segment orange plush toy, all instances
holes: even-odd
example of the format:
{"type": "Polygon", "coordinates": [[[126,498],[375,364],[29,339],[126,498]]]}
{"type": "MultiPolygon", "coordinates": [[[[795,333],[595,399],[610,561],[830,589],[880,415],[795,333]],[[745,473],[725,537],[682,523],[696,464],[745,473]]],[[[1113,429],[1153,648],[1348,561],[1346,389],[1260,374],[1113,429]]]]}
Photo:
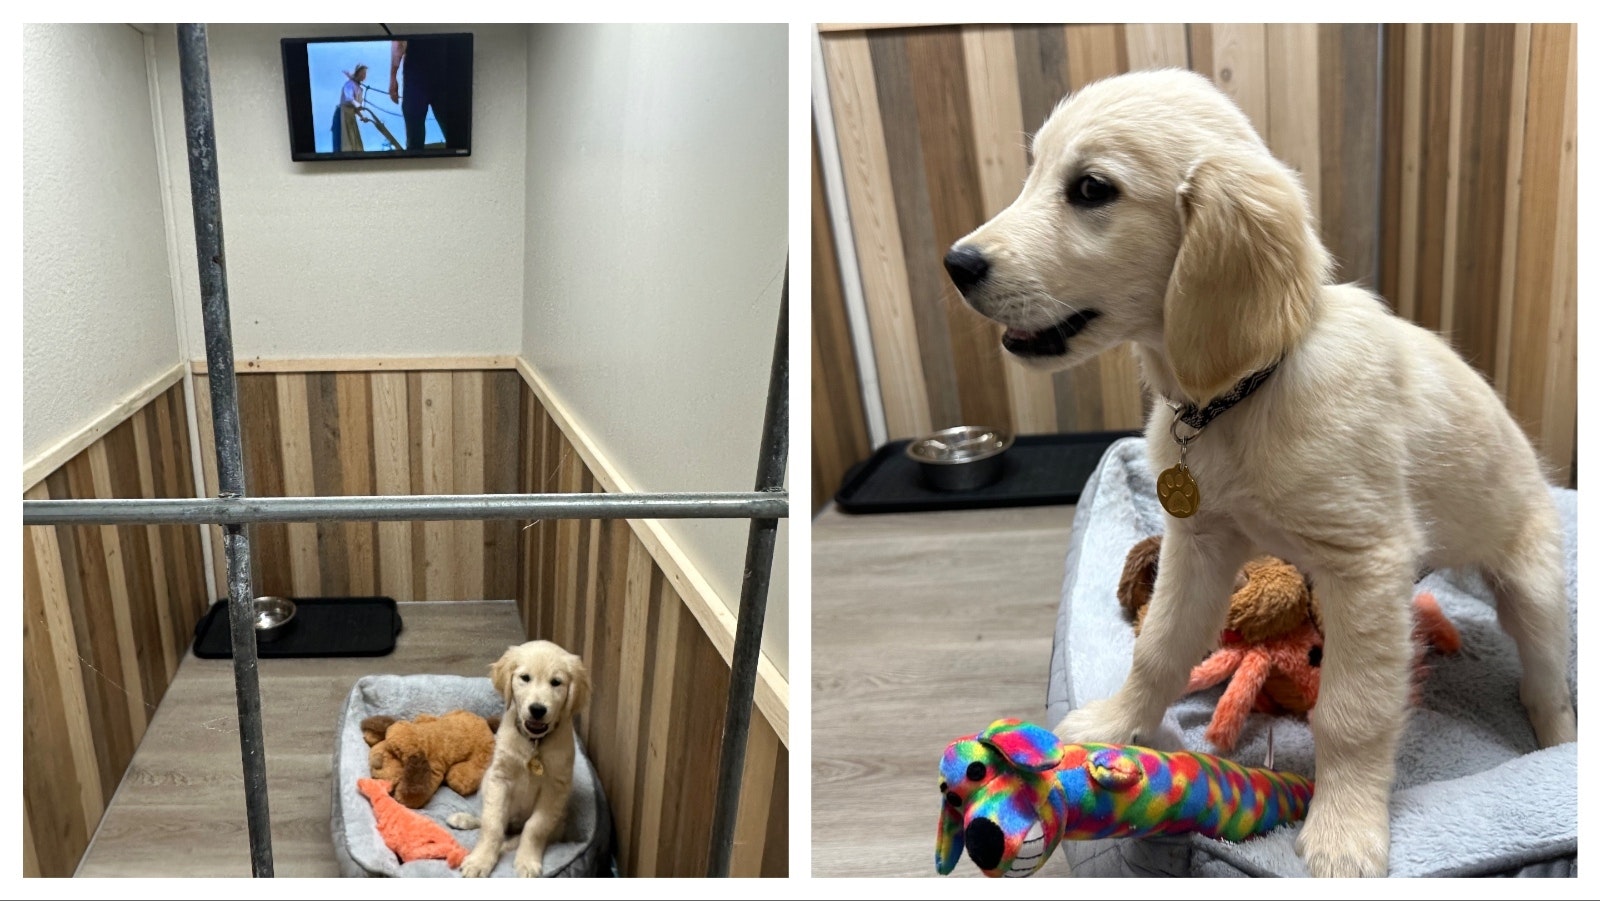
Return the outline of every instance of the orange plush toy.
{"type": "Polygon", "coordinates": [[[458,868],[468,853],[455,839],[450,832],[426,816],[405,807],[390,796],[390,785],[386,780],[364,779],[357,780],[357,788],[372,804],[378,829],[388,847],[396,853],[402,863],[428,859],[444,860],[451,869],[458,868]]]}
{"type": "Polygon", "coordinates": [[[456,710],[441,716],[421,715],[409,721],[383,716],[368,717],[360,723],[364,738],[370,747],[369,760],[372,778],[392,783],[395,800],[413,809],[424,807],[443,783],[464,797],[477,791],[492,757],[499,717],[491,718],[493,722],[465,710],[456,710]]]}
{"type": "MultiPolygon", "coordinates": [[[[1235,745],[1251,710],[1268,713],[1307,713],[1317,701],[1323,640],[1320,628],[1320,611],[1309,581],[1295,566],[1275,557],[1261,557],[1246,563],[1237,576],[1220,648],[1193,670],[1186,692],[1204,690],[1232,677],[1217,706],[1205,737],[1218,751],[1227,752],[1235,745]]],[[[1119,602],[1138,633],[1154,586],[1161,537],[1152,535],[1130,550],[1118,590],[1119,602]]],[[[1431,594],[1423,592],[1414,601],[1416,655],[1414,662],[1417,687],[1426,670],[1422,659],[1429,645],[1446,654],[1460,650],[1460,637],[1431,594]]]]}

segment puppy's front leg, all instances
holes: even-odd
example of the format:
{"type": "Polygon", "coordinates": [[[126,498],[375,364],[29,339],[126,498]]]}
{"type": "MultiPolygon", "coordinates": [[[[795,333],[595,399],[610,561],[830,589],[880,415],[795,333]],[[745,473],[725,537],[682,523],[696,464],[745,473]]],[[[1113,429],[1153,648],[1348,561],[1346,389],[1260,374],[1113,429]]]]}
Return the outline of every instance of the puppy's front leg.
{"type": "Polygon", "coordinates": [[[542,788],[531,815],[523,828],[520,842],[515,857],[515,867],[518,877],[539,877],[543,871],[543,857],[549,842],[560,825],[565,809],[570,787],[551,784],[542,788]]]}
{"type": "Polygon", "coordinates": [[[1310,719],[1315,745],[1316,791],[1295,845],[1312,876],[1324,877],[1383,876],[1388,871],[1390,791],[1395,770],[1395,755],[1410,689],[1411,667],[1410,570],[1369,560],[1370,572],[1352,576],[1315,572],[1325,634],[1319,695],[1310,719]]]}
{"type": "Polygon", "coordinates": [[[1185,690],[1191,671],[1215,645],[1224,626],[1236,573],[1248,556],[1249,544],[1230,522],[1216,515],[1202,519],[1203,514],[1190,520],[1169,519],[1168,530],[1162,543],[1152,600],[1141,631],[1135,642],[1131,672],[1118,692],[1109,698],[1092,702],[1070,712],[1053,730],[1067,742],[1129,743],[1154,733],[1166,709],[1185,690]]]}
{"type": "Polygon", "coordinates": [[[508,789],[505,778],[491,770],[482,783],[483,802],[478,841],[460,867],[462,877],[471,878],[488,876],[498,862],[505,839],[508,814],[508,789]]]}

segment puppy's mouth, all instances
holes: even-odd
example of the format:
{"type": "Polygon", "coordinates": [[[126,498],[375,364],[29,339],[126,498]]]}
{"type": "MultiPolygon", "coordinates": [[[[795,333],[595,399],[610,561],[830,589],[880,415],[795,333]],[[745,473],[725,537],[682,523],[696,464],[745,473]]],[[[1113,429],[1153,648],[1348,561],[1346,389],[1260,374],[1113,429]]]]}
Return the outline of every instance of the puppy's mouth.
{"type": "Polygon", "coordinates": [[[552,729],[550,723],[527,719],[520,722],[525,735],[531,739],[538,739],[543,737],[552,729]]]}
{"type": "Polygon", "coordinates": [[[1058,357],[1066,354],[1069,339],[1082,332],[1101,313],[1094,309],[1087,309],[1075,313],[1063,320],[1042,330],[1031,332],[1016,328],[1008,328],[1002,337],[1002,346],[1009,352],[1020,357],[1058,357]]]}

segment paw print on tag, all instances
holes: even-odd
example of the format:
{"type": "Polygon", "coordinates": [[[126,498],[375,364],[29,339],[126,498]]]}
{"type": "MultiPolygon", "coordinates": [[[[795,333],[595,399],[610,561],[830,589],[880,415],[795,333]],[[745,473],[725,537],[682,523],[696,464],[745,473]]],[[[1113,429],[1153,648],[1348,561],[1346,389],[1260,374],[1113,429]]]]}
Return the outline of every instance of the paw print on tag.
{"type": "Polygon", "coordinates": [[[1198,509],[1200,498],[1197,484],[1186,467],[1181,463],[1162,472],[1157,481],[1157,495],[1166,512],[1177,518],[1186,518],[1194,514],[1198,509]]]}

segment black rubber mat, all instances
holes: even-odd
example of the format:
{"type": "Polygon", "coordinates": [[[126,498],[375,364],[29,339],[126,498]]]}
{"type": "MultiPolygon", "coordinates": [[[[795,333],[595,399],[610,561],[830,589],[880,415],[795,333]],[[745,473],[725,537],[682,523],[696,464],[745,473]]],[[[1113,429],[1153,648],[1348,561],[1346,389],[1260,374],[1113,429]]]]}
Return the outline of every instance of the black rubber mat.
{"type": "Polygon", "coordinates": [[[1086,481],[1109,446],[1119,439],[1142,434],[1135,431],[1026,435],[1018,437],[1006,455],[1005,470],[1000,479],[991,485],[967,491],[942,491],[925,485],[919,465],[904,454],[908,439],[892,442],[878,449],[870,458],[851,469],[834,499],[840,509],[851,514],[889,513],[973,509],[1077,503],[1086,481]]]}
{"type": "MultiPolygon", "coordinates": [[[[342,598],[291,598],[296,606],[296,613],[288,628],[272,641],[257,641],[258,658],[307,657],[383,656],[392,652],[403,626],[395,600],[388,597],[346,597],[342,598]]],[[[197,657],[212,659],[231,659],[232,648],[226,600],[218,600],[195,626],[194,652],[197,657]]]]}

